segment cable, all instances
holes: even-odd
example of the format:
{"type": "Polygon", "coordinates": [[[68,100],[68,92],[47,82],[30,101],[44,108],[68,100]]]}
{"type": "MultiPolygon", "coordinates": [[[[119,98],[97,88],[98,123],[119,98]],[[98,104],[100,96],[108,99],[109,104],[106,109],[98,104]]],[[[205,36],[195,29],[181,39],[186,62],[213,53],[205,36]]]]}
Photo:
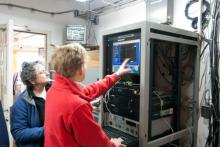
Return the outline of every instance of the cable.
{"type": "MultiPolygon", "coordinates": [[[[218,24],[220,12],[220,1],[214,1],[214,0],[209,4],[212,6],[210,16],[211,16],[211,20],[209,25],[210,33],[208,29],[207,32],[203,32],[207,34],[208,34],[210,38],[209,41],[207,38],[209,45],[209,68],[207,71],[209,70],[209,74],[205,75],[209,77],[210,81],[207,86],[208,87],[203,94],[203,98],[201,99],[205,99],[206,91],[210,91],[210,101],[209,99],[207,103],[212,109],[211,114],[208,120],[209,120],[208,131],[209,129],[208,137],[205,145],[206,147],[211,145],[214,146],[219,146],[219,139],[220,135],[218,131],[220,126],[219,121],[220,114],[219,101],[220,103],[219,94],[219,66],[219,50],[220,50],[217,42],[219,42],[219,24],[218,24]]],[[[202,54],[203,56],[204,51],[203,49],[202,54]]],[[[207,41],[204,38],[203,41],[207,41]]]]}
{"type": "Polygon", "coordinates": [[[200,55],[200,59],[202,57],[206,49],[209,45],[208,42],[205,47],[203,49],[200,55]]]}
{"type": "Polygon", "coordinates": [[[170,143],[169,145],[176,147],[179,147],[177,145],[173,144],[170,143]]]}
{"type": "Polygon", "coordinates": [[[104,13],[104,11],[108,10],[113,7],[116,8],[122,7],[122,6],[133,3],[134,2],[139,1],[137,0],[116,0],[118,1],[110,2],[112,4],[109,4],[105,6],[98,8],[93,9],[93,11],[97,12],[99,14],[104,13]]]}
{"type": "Polygon", "coordinates": [[[158,63],[156,63],[157,67],[158,70],[160,74],[166,82],[170,84],[171,85],[173,85],[173,82],[170,81],[165,77],[164,72],[163,74],[158,63]]]}
{"type": "MultiPolygon", "coordinates": [[[[198,21],[198,17],[193,17],[189,16],[189,12],[188,12],[191,5],[198,2],[198,0],[191,0],[186,4],[185,11],[185,15],[187,19],[192,20],[192,28],[197,29],[198,25],[197,27],[198,21]]],[[[208,19],[207,17],[210,12],[210,6],[209,2],[208,2],[205,0],[203,0],[203,4],[206,8],[205,10],[202,14],[202,27],[203,29],[207,27],[208,23],[208,19]]]]}
{"type": "MultiPolygon", "coordinates": [[[[174,135],[175,132],[174,131],[172,127],[167,120],[162,117],[164,116],[161,116],[161,118],[165,123],[171,130],[172,131],[172,135],[170,141],[171,142],[172,142],[174,135]]],[[[157,97],[160,101],[160,107],[161,105],[160,109],[161,113],[163,110],[163,102],[162,98],[161,98],[159,93],[157,91],[153,91],[153,92],[157,97]]],[[[188,127],[188,129],[190,136],[190,141],[189,145],[191,146],[192,144],[192,140],[193,140],[191,128],[188,127]]],[[[174,146],[179,147],[177,145],[170,143],[168,144],[174,146]]]]}
{"type": "Polygon", "coordinates": [[[192,129],[188,127],[189,132],[190,136],[190,140],[189,147],[191,147],[193,142],[193,135],[191,134],[193,134],[191,130],[192,129]]]}
{"type": "Polygon", "coordinates": [[[153,91],[153,92],[157,97],[160,101],[160,112],[161,118],[171,130],[172,131],[172,135],[170,141],[168,142],[171,142],[173,140],[174,134],[175,133],[172,127],[169,123],[170,122],[166,122],[168,121],[164,119],[162,115],[163,108],[163,104],[164,104],[162,99],[157,91],[153,91]]]}
{"type": "Polygon", "coordinates": [[[52,16],[57,15],[70,13],[74,13],[75,10],[69,10],[57,12],[53,12],[47,11],[42,10],[30,7],[23,6],[10,3],[0,3],[0,6],[5,6],[18,8],[22,9],[29,10],[32,12],[38,12],[51,15],[52,16]]]}
{"type": "Polygon", "coordinates": [[[167,76],[164,71],[163,73],[160,66],[162,65],[168,72],[166,73],[172,73],[173,68],[174,68],[172,63],[170,59],[172,52],[170,45],[171,44],[166,45],[168,44],[161,42],[156,44],[158,46],[155,46],[156,50],[156,54],[158,58],[158,60],[156,62],[156,66],[160,74],[163,78],[168,83],[171,85],[173,85],[173,82],[169,80],[166,76],[167,76]],[[159,49],[160,51],[160,52],[158,51],[159,49]],[[159,64],[160,62],[161,64],[159,64]],[[169,55],[169,58],[168,56],[169,55]]]}
{"type": "Polygon", "coordinates": [[[98,44],[98,43],[95,31],[93,27],[93,24],[92,27],[91,25],[92,29],[96,43],[97,46],[98,44]]]}
{"type": "Polygon", "coordinates": [[[103,98],[102,98],[104,103],[105,103],[106,108],[109,113],[112,114],[112,113],[108,107],[108,103],[110,98],[109,99],[109,94],[112,88],[110,88],[106,93],[103,98]],[[108,96],[108,100],[107,98],[108,96]]]}
{"type": "Polygon", "coordinates": [[[199,89],[200,91],[203,84],[203,80],[207,71],[207,62],[206,62],[204,71],[202,75],[202,77],[200,83],[199,89]]]}
{"type": "Polygon", "coordinates": [[[212,103],[211,106],[213,108],[214,114],[215,119],[218,119],[217,113],[215,109],[215,107],[212,103]]]}

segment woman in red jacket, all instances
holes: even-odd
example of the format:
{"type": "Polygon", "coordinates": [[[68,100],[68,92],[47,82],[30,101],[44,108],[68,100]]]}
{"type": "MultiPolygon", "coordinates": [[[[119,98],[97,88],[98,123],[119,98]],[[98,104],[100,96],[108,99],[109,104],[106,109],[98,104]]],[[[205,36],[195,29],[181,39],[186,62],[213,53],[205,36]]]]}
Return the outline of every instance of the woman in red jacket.
{"type": "Polygon", "coordinates": [[[90,101],[99,96],[103,94],[109,89],[118,81],[120,76],[130,72],[130,69],[125,67],[128,61],[129,60],[125,60],[117,72],[111,75],[106,76],[103,80],[96,82],[82,88],[78,83],[84,80],[86,71],[85,67],[87,55],[86,56],[86,51],[81,45],[77,44],[72,44],[59,47],[52,56],[50,64],[56,71],[54,75],[55,81],[50,89],[47,94],[46,108],[45,113],[45,147],[115,147],[124,146],[121,144],[122,140],[121,138],[114,138],[110,140],[105,134],[102,129],[100,125],[96,123],[93,117],[92,111],[92,107],[90,101]]]}

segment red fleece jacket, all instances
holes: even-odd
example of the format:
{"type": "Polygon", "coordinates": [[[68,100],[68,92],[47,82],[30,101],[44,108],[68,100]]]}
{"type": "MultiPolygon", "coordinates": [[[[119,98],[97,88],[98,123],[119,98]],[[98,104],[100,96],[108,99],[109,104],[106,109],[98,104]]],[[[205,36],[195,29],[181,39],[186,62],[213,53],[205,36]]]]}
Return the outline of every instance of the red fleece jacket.
{"type": "Polygon", "coordinates": [[[93,99],[103,94],[111,87],[116,83],[119,78],[116,74],[106,76],[104,79],[94,83],[82,88],[79,84],[68,79],[55,73],[55,81],[52,86],[49,90],[47,94],[45,113],[45,147],[115,147],[115,144],[110,141],[103,131],[100,125],[95,122],[92,111],[92,107],[89,102],[93,99]]]}

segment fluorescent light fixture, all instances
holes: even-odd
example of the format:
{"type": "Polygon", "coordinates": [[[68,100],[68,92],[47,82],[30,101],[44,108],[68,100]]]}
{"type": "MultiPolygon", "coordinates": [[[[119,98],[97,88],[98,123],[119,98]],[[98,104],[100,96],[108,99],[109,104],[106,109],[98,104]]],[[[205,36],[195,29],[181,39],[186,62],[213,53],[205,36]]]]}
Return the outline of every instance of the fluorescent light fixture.
{"type": "Polygon", "coordinates": [[[87,0],[75,0],[79,2],[85,2],[89,0],[87,0]]]}

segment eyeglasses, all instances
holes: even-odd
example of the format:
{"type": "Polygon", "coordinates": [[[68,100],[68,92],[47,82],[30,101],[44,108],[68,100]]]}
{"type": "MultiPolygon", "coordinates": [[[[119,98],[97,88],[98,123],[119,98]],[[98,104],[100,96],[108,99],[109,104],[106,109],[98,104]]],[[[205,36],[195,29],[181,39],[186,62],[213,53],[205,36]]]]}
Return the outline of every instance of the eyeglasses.
{"type": "Polygon", "coordinates": [[[37,72],[37,74],[48,74],[50,73],[46,70],[42,70],[42,71],[37,72]]]}

